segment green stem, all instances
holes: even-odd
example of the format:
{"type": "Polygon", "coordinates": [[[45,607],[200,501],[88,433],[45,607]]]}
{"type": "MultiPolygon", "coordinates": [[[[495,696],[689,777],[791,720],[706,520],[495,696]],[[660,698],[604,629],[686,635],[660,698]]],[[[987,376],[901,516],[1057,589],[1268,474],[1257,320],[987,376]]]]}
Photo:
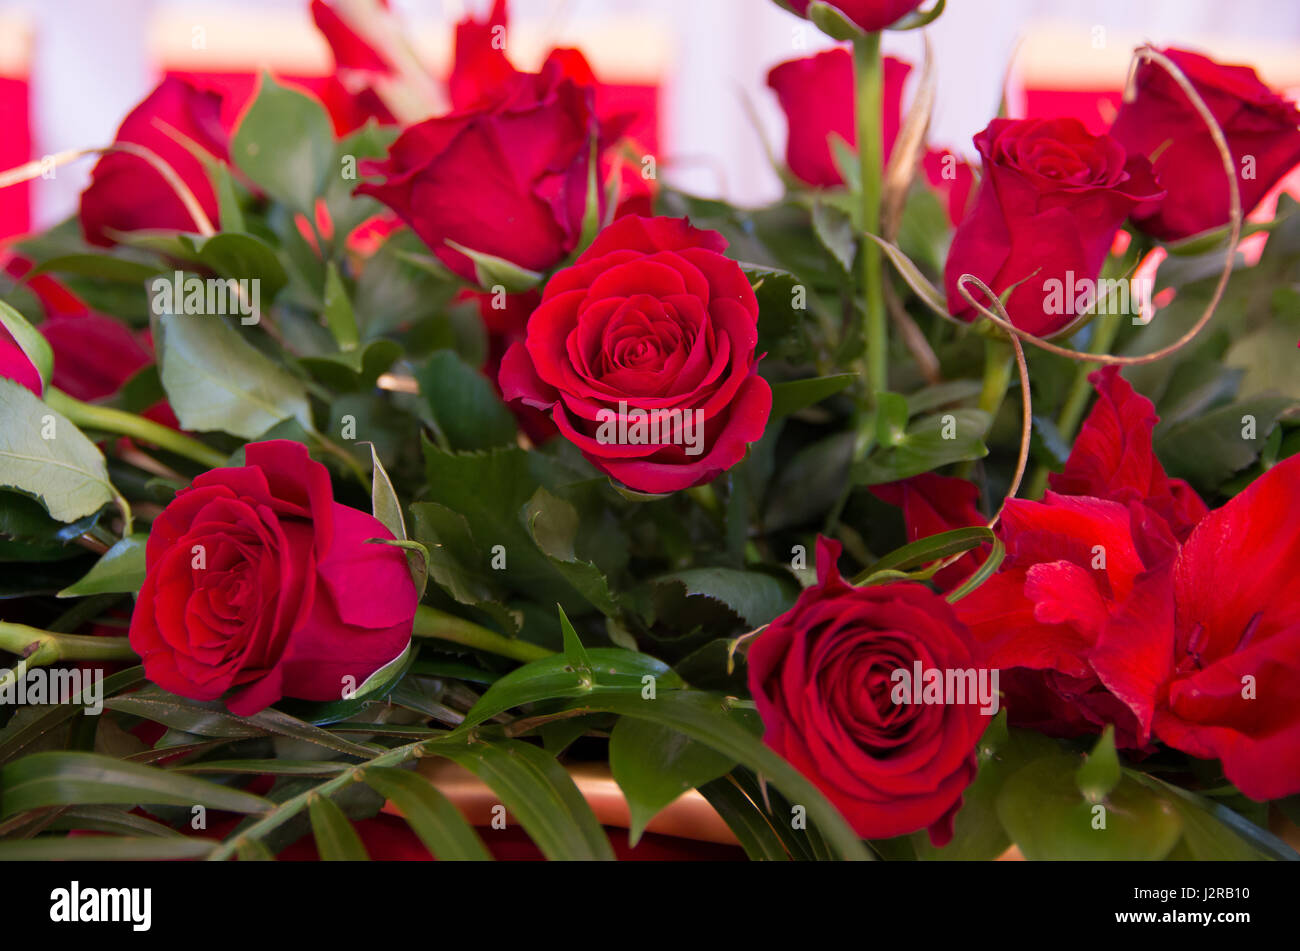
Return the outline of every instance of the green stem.
{"type": "Polygon", "coordinates": [[[211,468],[225,466],[228,460],[224,454],[188,436],[135,414],[109,407],[94,405],[77,400],[55,388],[49,388],[44,396],[46,404],[78,426],[135,438],[211,468]]]}
{"type": "Polygon", "coordinates": [[[474,623],[422,604],[417,610],[414,622],[413,636],[441,639],[520,661],[525,663],[551,656],[554,652],[542,646],[525,641],[506,637],[474,623]]]}
{"type": "Polygon", "coordinates": [[[291,819],[309,805],[314,796],[328,796],[362,779],[367,768],[395,767],[419,756],[429,741],[419,741],[384,752],[365,762],[351,765],[332,779],[305,791],[277,805],[264,816],[214,849],[208,856],[208,860],[219,861],[230,858],[245,841],[258,840],[291,819]]]}
{"type": "MultiPolygon", "coordinates": [[[[852,475],[853,465],[866,457],[874,444],[876,394],[888,390],[887,326],[883,287],[883,266],[880,248],[875,242],[864,237],[859,246],[861,295],[863,310],[862,334],[864,347],[861,369],[864,384],[855,421],[856,432],[849,477],[827,516],[823,530],[829,535],[834,533],[853,488],[852,475]]],[[[882,120],[883,74],[879,33],[865,33],[854,40],[855,114],[862,218],[861,231],[879,236],[883,161],[883,131],[882,120]]]]}
{"type": "MultiPolygon", "coordinates": [[[[1092,391],[1087,377],[1096,369],[1095,364],[1080,362],[1076,368],[1075,374],[1056,421],[1057,430],[1063,442],[1071,443],[1089,402],[1092,391]]],[[[1109,353],[1120,328],[1121,317],[1103,315],[1094,319],[1092,340],[1088,352],[1092,354],[1109,353]]],[[[1038,465],[1031,479],[1026,494],[1026,498],[1040,498],[1047,485],[1050,469],[1044,465],[1038,465]]]]}
{"type": "MultiPolygon", "coordinates": [[[[879,236],[883,161],[882,118],[883,75],[879,33],[867,33],[854,40],[854,54],[856,93],[855,102],[862,210],[862,230],[879,236]]],[[[881,250],[875,242],[864,239],[860,248],[862,291],[864,306],[863,336],[866,348],[865,363],[869,402],[874,404],[875,394],[888,390],[887,325],[883,291],[883,270],[881,250]]]]}
{"type": "MultiPolygon", "coordinates": [[[[987,336],[984,341],[984,361],[983,384],[979,399],[978,408],[989,414],[991,426],[1004,401],[1015,369],[1014,351],[1010,343],[1003,337],[987,336]]],[[[974,469],[975,461],[967,461],[958,466],[957,473],[961,478],[969,478],[974,469]]]]}
{"type": "MultiPolygon", "coordinates": [[[[0,649],[20,656],[26,668],[41,666],[69,660],[136,660],[137,656],[130,646],[128,638],[73,635],[52,632],[20,624],[0,621],[0,649]]],[[[11,683],[18,675],[15,669],[0,671],[0,686],[11,683]]]]}

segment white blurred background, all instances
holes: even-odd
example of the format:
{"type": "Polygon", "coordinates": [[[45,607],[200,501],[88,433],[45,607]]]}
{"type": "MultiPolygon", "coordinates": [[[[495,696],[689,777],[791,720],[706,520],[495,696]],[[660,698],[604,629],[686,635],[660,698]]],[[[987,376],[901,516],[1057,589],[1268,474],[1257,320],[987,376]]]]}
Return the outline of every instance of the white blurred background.
{"type": "MultiPolygon", "coordinates": [[[[753,204],[779,195],[779,182],[767,163],[742,99],[753,101],[765,134],[781,152],[785,125],[764,80],[770,66],[828,44],[814,28],[765,0],[511,0],[510,51],[518,66],[533,66],[543,50],[557,44],[581,46],[603,80],[659,84],[660,170],[664,178],[693,191],[753,204]]],[[[269,66],[275,71],[326,72],[329,52],[312,27],[306,0],[0,0],[0,72],[29,76],[32,158],[67,148],[107,143],[126,112],[150,90],[163,67],[228,70],[269,66]],[[192,50],[194,28],[203,28],[206,49],[192,50]]],[[[947,11],[928,31],[935,55],[938,95],[931,140],[969,154],[971,136],[985,125],[996,109],[1010,57],[1017,52],[1010,85],[1012,115],[1024,106],[1019,93],[1027,84],[1065,90],[1118,88],[1132,47],[1143,41],[1200,48],[1220,59],[1254,64],[1269,83],[1294,91],[1300,87],[1300,2],[1289,0],[949,0],[947,11]]],[[[468,10],[484,15],[491,0],[391,0],[436,73],[445,74],[454,22],[468,10]]],[[[33,185],[31,217],[35,227],[51,224],[73,211],[90,163],[81,163],[33,185]]],[[[887,35],[885,49],[919,64],[922,51],[917,33],[887,35]]]]}

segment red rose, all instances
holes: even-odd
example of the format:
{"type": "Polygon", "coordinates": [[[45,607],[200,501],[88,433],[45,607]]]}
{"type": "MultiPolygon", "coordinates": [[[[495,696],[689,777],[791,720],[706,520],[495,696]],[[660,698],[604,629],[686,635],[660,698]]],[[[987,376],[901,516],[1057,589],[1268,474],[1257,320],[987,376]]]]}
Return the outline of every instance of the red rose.
{"type": "MultiPolygon", "coordinates": [[[[832,6],[836,7],[844,16],[866,32],[877,32],[889,26],[919,7],[924,0],[830,0],[832,6]]],[[[812,0],[785,0],[789,7],[800,16],[807,16],[807,12],[812,0]]]]}
{"type": "Polygon", "coordinates": [[[1006,305],[1012,323],[1037,336],[1053,334],[1077,319],[1075,287],[1096,280],[1117,230],[1136,205],[1162,196],[1145,156],[1127,154],[1119,143],[1108,136],[1092,136],[1075,118],[1018,120],[996,119],[973,139],[983,158],[984,175],[974,207],[956,230],[944,271],[949,312],[970,321],[977,313],[957,290],[957,281],[963,273],[972,273],[1000,295],[1014,286],[1006,305]]]}
{"type": "Polygon", "coordinates": [[[792,609],[776,619],[754,639],[747,656],[749,685],[765,727],[764,741],[817,785],[863,838],[888,838],[928,827],[931,841],[939,847],[951,839],[953,819],[976,772],[975,746],[988,722],[976,697],[962,702],[895,702],[899,670],[911,675],[918,662],[924,671],[974,670],[969,634],[945,601],[920,584],[901,583],[855,588],[844,582],[836,567],[840,543],[819,537],[817,556],[818,585],[803,591],[792,609]]]}
{"type": "Polygon", "coordinates": [[[951,223],[955,226],[960,225],[969,211],[976,183],[974,170],[970,163],[946,149],[928,149],[922,159],[922,166],[926,179],[944,203],[951,223]]]}
{"type": "Polygon", "coordinates": [[[130,643],[143,660],[148,679],[173,693],[206,701],[226,695],[226,705],[237,715],[251,715],[285,696],[317,701],[335,700],[401,654],[409,642],[417,597],[404,554],[398,548],[368,541],[394,537],[375,517],[333,501],[329,475],[301,444],[282,440],[248,444],[244,467],[215,469],[197,477],[154,521],[146,549],[147,573],[131,622],[130,643]]]}
{"type": "MultiPolygon", "coordinates": [[[[1169,74],[1158,63],[1146,62],[1136,71],[1136,98],[1122,105],[1109,133],[1130,153],[1152,157],[1155,172],[1167,195],[1162,201],[1141,206],[1132,215],[1138,227],[1161,240],[1175,240],[1228,224],[1229,194],[1222,158],[1203,119],[1169,74]]],[[[1162,51],[1186,75],[1222,129],[1236,168],[1243,214],[1253,209],[1270,189],[1300,161],[1300,109],[1264,85],[1250,67],[1222,65],[1192,52],[1172,48],[1162,51]]]]}
{"type": "MultiPolygon", "coordinates": [[[[221,123],[222,96],[214,91],[202,89],[187,80],[168,77],[125,118],[114,140],[146,147],[172,168],[193,194],[214,226],[218,223],[218,204],[202,162],[189,149],[194,145],[223,161],[228,161],[228,132],[221,123]]],[[[196,224],[180,198],[157,170],[140,156],[115,151],[102,157],[93,168],[90,186],[81,194],[80,219],[87,242],[107,247],[117,242],[111,233],[150,229],[194,231],[196,224]]]]}
{"type": "MultiPolygon", "coordinates": [[[[854,89],[852,56],[847,49],[836,47],[810,57],[783,62],[769,72],[766,83],[776,94],[787,120],[788,130],[786,161],[791,172],[802,181],[814,186],[830,187],[844,184],[830,145],[830,135],[836,135],[852,147],[856,147],[856,128],[854,112],[854,89]]],[[[884,157],[888,157],[899,130],[902,90],[911,65],[892,57],[885,57],[882,126],[884,157]]]]}
{"type": "Polygon", "coordinates": [[[18,344],[6,328],[0,323],[0,379],[10,380],[27,389],[39,397],[43,392],[43,382],[39,372],[25,351],[18,344]]]}
{"type": "MultiPolygon", "coordinates": [[[[351,19],[352,10],[342,11],[321,0],[312,0],[311,13],[315,25],[329,45],[335,68],[316,91],[331,118],[336,134],[340,137],[351,133],[373,118],[380,124],[391,124],[397,121],[375,88],[393,76],[396,72],[388,60],[357,28],[351,19]]],[[[387,0],[381,0],[380,8],[387,9],[387,0]]]]}
{"type": "Polygon", "coordinates": [[[626,217],[606,228],[572,267],[557,272],[545,286],[541,304],[528,320],[525,343],[514,343],[503,359],[499,378],[504,396],[550,412],[557,427],[597,467],[632,489],[655,494],[706,483],[743,459],[747,445],[761,437],[771,408],[771,387],[757,374],[757,300],[740,266],[722,255],[727,242],[716,232],[693,229],[685,219],[626,217]]]}
{"type": "Polygon", "coordinates": [[[554,267],[576,247],[587,206],[587,185],[593,138],[597,131],[591,91],[566,77],[554,54],[537,74],[519,74],[507,97],[479,108],[459,111],[410,126],[392,146],[387,160],[363,163],[363,172],[384,177],[381,183],[361,185],[356,192],[373,196],[396,211],[446,265],[467,280],[476,281],[473,260],[446,242],[504,259],[529,270],[544,271],[554,267]]]}

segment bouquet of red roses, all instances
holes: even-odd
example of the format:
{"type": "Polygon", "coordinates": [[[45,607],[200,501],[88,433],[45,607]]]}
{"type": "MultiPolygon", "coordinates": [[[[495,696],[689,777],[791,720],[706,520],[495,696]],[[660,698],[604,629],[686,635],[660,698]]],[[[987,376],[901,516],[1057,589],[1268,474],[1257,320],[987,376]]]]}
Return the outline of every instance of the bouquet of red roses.
{"type": "MultiPolygon", "coordinates": [[[[781,201],[744,209],[670,188],[580,51],[555,48],[532,73],[509,59],[505,3],[456,25],[451,75],[424,70],[387,5],[312,2],[337,68],[312,94],[265,73],[247,101],[193,79],[169,77],[126,117],[112,145],[53,158],[98,157],[75,218],[8,248],[0,319],[0,858],[547,857],[1242,859],[1291,858],[1300,792],[1300,496],[1300,219],[1290,198],[1245,221],[1300,159],[1300,111],[1245,68],[1177,48],[1140,47],[1114,124],[1098,135],[1074,118],[988,118],[974,167],[926,143],[934,92],[931,66],[881,56],[881,31],[923,28],[943,12],[913,0],[786,0],[839,45],[771,68],[768,83],[789,120],[781,201]],[[921,78],[911,102],[900,101],[909,69],[921,78]]],[[[38,162],[0,174],[5,186],[42,174],[38,162]]]]}

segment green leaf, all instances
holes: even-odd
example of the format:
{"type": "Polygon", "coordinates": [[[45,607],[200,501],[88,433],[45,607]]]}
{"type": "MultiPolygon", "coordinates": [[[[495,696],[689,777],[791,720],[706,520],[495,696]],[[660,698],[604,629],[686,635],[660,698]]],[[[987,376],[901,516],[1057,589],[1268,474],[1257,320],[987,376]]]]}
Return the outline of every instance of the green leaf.
{"type": "Polygon", "coordinates": [[[1125,775],[1169,798],[1183,821],[1183,843],[1194,859],[1215,861],[1268,859],[1300,862],[1300,854],[1286,842],[1225,805],[1211,801],[1190,791],[1166,782],[1151,774],[1130,770],[1125,775]]]}
{"type": "Polygon", "coordinates": [[[544,275],[538,272],[529,270],[502,258],[469,248],[447,238],[444,243],[470,258],[474,265],[477,285],[483,290],[492,291],[498,286],[503,288],[508,293],[521,293],[532,289],[541,283],[544,275]]]}
{"type": "Polygon", "coordinates": [[[557,605],[563,638],[564,655],[567,661],[582,675],[590,675],[593,665],[590,657],[568,618],[562,607],[557,605]]]}
{"type": "Polygon", "coordinates": [[[98,806],[86,806],[64,809],[48,827],[52,830],[87,830],[117,835],[146,835],[152,837],[174,839],[182,835],[169,826],[129,811],[124,807],[98,806]]]}
{"type": "Polygon", "coordinates": [[[973,526],[938,533],[905,545],[886,555],[854,578],[852,584],[859,585],[867,581],[872,575],[885,570],[903,571],[946,558],[958,553],[967,551],[995,540],[991,530],[983,526],[973,526]]]}
{"type": "Polygon", "coordinates": [[[559,602],[574,614],[584,610],[587,604],[556,565],[533,541],[521,516],[540,484],[531,467],[538,454],[528,453],[517,447],[499,448],[474,453],[448,453],[427,442],[423,445],[429,488],[427,498],[462,516],[476,545],[481,547],[479,571],[488,569],[487,551],[498,544],[504,548],[509,569],[491,573],[540,604],[559,602]]]}
{"type": "Polygon", "coordinates": [[[945,596],[948,603],[954,603],[972,592],[988,579],[997,569],[1005,558],[1006,552],[1004,543],[999,539],[995,539],[991,550],[988,556],[978,569],[964,582],[945,596]]]}
{"type": "Polygon", "coordinates": [[[728,777],[722,777],[700,787],[700,792],[733,832],[748,858],[754,861],[789,861],[790,856],[783,843],[781,836],[775,832],[763,811],[728,777]]]}
{"type": "Polygon", "coordinates": [[[879,445],[886,447],[893,447],[901,445],[906,441],[906,433],[909,416],[909,408],[906,398],[899,394],[888,392],[876,393],[876,432],[879,445]]]}
{"type": "Polygon", "coordinates": [[[238,739],[266,735],[266,731],[253,726],[244,719],[229,713],[217,702],[203,703],[182,698],[160,691],[155,692],[146,690],[109,698],[104,701],[105,708],[156,722],[178,731],[204,737],[238,739]]]}
{"type": "Polygon", "coordinates": [[[606,577],[595,564],[578,558],[574,550],[579,524],[579,514],[574,506],[548,492],[540,487],[530,499],[525,512],[526,526],[530,536],[538,547],[550,560],[552,564],[584,598],[608,617],[616,617],[618,613],[617,599],[610,589],[606,577]]]}
{"type": "Polygon", "coordinates": [[[1121,769],[1115,745],[1113,724],[1108,724],[1093,749],[1075,775],[1076,782],[1079,790],[1090,803],[1103,802],[1119,783],[1122,776],[1121,769]]]}
{"type": "Polygon", "coordinates": [[[377,451],[372,442],[371,446],[372,466],[372,513],[393,535],[396,539],[404,540],[408,539],[402,508],[392,483],[379,458],[377,451]]]}
{"type": "Polygon", "coordinates": [[[245,232],[246,225],[238,197],[234,179],[229,166],[225,162],[208,155],[202,161],[215,195],[218,207],[218,220],[221,228],[227,232],[245,232]]]}
{"type": "Polygon", "coordinates": [[[7,303],[0,301],[0,324],[9,334],[36,369],[44,387],[49,385],[53,368],[53,351],[43,335],[37,330],[16,310],[7,303]]]}
{"type": "Polygon", "coordinates": [[[698,787],[726,774],[736,765],[734,761],[676,731],[647,720],[620,718],[609,738],[609,761],[613,776],[627,800],[630,816],[629,841],[634,847],[649,821],[661,810],[688,790],[698,787]]]}
{"type": "Polygon", "coordinates": [[[1028,860],[1160,860],[1171,852],[1182,836],[1183,824],[1171,802],[1128,778],[1123,778],[1102,803],[1092,803],[1080,793],[1075,778],[1081,762],[1077,756],[1055,754],[1033,761],[1008,778],[996,800],[996,811],[1004,829],[1028,860]]]}
{"type": "Polygon", "coordinates": [[[250,724],[271,733],[311,743],[337,752],[367,760],[375,754],[374,749],[345,740],[333,734],[273,708],[268,707],[257,714],[244,719],[250,724]]]}
{"type": "Polygon", "coordinates": [[[1265,395],[1251,398],[1209,411],[1170,427],[1156,437],[1155,446],[1158,455],[1170,475],[1187,479],[1202,494],[1211,495],[1228,479],[1255,461],[1279,417],[1297,404],[1292,397],[1265,395]],[[1251,419],[1254,427],[1253,438],[1247,438],[1251,419]]]}
{"type": "Polygon", "coordinates": [[[117,541],[100,559],[87,574],[74,584],[60,591],[57,596],[61,598],[110,593],[138,593],[145,577],[145,551],[148,535],[137,533],[117,541]]]}
{"type": "Polygon", "coordinates": [[[759,572],[717,567],[688,569],[656,577],[651,583],[656,586],[676,583],[683,587],[688,598],[707,597],[725,604],[738,618],[752,629],[768,623],[792,605],[796,591],[792,584],[786,586],[774,576],[759,572]]]}
{"type": "Polygon", "coordinates": [[[852,273],[857,248],[856,230],[851,216],[844,211],[824,201],[814,201],[811,217],[814,232],[822,244],[833,256],[846,273],[852,273]]]}
{"type": "Polygon", "coordinates": [[[379,126],[376,120],[371,119],[366,124],[337,143],[324,196],[334,229],[336,243],[341,242],[362,223],[381,210],[382,206],[375,200],[367,196],[354,196],[352,193],[358,183],[356,164],[362,160],[383,158],[400,130],[395,126],[385,127],[379,126]]]}
{"type": "Polygon", "coordinates": [[[219,844],[216,840],[181,836],[170,838],[153,837],[145,838],[110,836],[83,836],[79,837],[44,837],[0,842],[0,862],[15,861],[160,861],[204,858],[219,844]]]}
{"type": "Polygon", "coordinates": [[[463,750],[437,750],[473,772],[493,790],[547,858],[553,860],[614,860],[613,850],[592,810],[568,774],[551,755],[540,748],[517,739],[491,743],[476,743],[463,750]]]}
{"type": "Polygon", "coordinates": [[[801,324],[811,316],[807,308],[808,288],[792,273],[782,269],[750,264],[742,264],[742,269],[753,286],[759,309],[757,352],[779,353],[798,330],[801,324]]]}
{"type": "Polygon", "coordinates": [[[934,848],[925,830],[913,834],[910,839],[919,859],[943,861],[985,861],[997,858],[1012,844],[997,816],[996,799],[1008,777],[1032,761],[1059,751],[1054,741],[1032,730],[1012,729],[1007,726],[1007,715],[1004,709],[991,722],[977,746],[978,770],[975,780],[963,791],[963,803],[954,820],[953,838],[942,848],[934,848]]]}
{"type": "Polygon", "coordinates": [[[54,805],[131,804],[203,805],[208,808],[244,813],[259,813],[268,809],[271,803],[262,797],[202,780],[93,753],[79,752],[44,752],[33,754],[6,765],[0,772],[0,786],[4,791],[2,813],[5,817],[29,810],[54,805]]]}
{"type": "Polygon", "coordinates": [[[515,444],[517,431],[514,418],[487,378],[465,362],[451,349],[436,351],[429,360],[415,371],[421,394],[428,406],[434,422],[453,450],[476,450],[515,444]]]}
{"type": "Polygon", "coordinates": [[[697,691],[660,689],[653,700],[643,699],[639,693],[609,691],[591,694],[570,706],[603,711],[652,721],[676,730],[751,768],[782,790],[791,803],[805,806],[808,816],[841,858],[856,860],[871,859],[870,854],[843,818],[818,789],[737,720],[728,700],[720,696],[697,691]]]}
{"type": "Polygon", "coordinates": [[[822,401],[850,386],[858,377],[853,372],[771,384],[772,396],[771,418],[774,419],[792,414],[822,401]]]}
{"type": "Polygon", "coordinates": [[[326,324],[333,334],[340,349],[345,351],[354,349],[359,341],[358,331],[354,311],[336,264],[332,261],[327,264],[325,285],[323,293],[324,315],[326,324]]]}
{"type": "Polygon", "coordinates": [[[255,184],[272,197],[309,216],[313,215],[315,198],[323,192],[327,177],[332,170],[335,145],[331,122],[323,107],[316,100],[276,82],[269,73],[263,72],[257,95],[245,113],[231,140],[230,155],[236,166],[255,184]]]}
{"type": "Polygon", "coordinates": [[[225,231],[207,239],[198,250],[197,260],[225,278],[237,280],[256,280],[258,284],[258,313],[264,313],[279,292],[288,283],[288,276],[283,265],[272,248],[257,236],[233,231],[225,231]]]}
{"type": "Polygon", "coordinates": [[[220,318],[167,315],[158,320],[162,331],[162,381],[171,405],[184,429],[203,432],[219,430],[251,441],[282,421],[291,418],[310,431],[312,427],[311,410],[302,383],[239,336],[239,332],[220,318]]]}
{"type": "Polygon", "coordinates": [[[942,292],[935,288],[915,264],[897,246],[869,233],[865,236],[878,244],[908,285],[923,303],[935,313],[945,318],[949,316],[946,300],[942,292]]]}
{"type": "Polygon", "coordinates": [[[847,17],[835,6],[823,0],[814,0],[807,7],[806,16],[824,33],[836,40],[841,41],[853,40],[863,35],[863,30],[847,17]]]}
{"type": "Polygon", "coordinates": [[[473,861],[490,860],[491,856],[473,829],[453,804],[427,780],[415,773],[395,768],[378,767],[365,770],[363,774],[365,782],[394,804],[423,843],[437,859],[444,861],[473,861]]]}
{"type": "Polygon", "coordinates": [[[926,417],[912,424],[895,446],[878,450],[853,468],[855,483],[869,485],[900,480],[956,462],[982,458],[989,453],[982,440],[991,422],[989,414],[977,409],[958,409],[926,417]]]}
{"type": "Polygon", "coordinates": [[[95,705],[103,698],[113,698],[115,694],[143,683],[145,679],[142,666],[135,666],[106,677],[100,685],[86,684],[80,693],[61,704],[52,704],[29,708],[32,712],[32,719],[20,725],[12,720],[0,733],[0,763],[9,762],[66,722],[82,714],[87,706],[95,705]]]}
{"type": "Polygon", "coordinates": [[[646,677],[653,678],[656,690],[668,690],[684,686],[681,678],[662,662],[648,655],[619,648],[585,648],[588,665],[580,670],[566,655],[558,654],[528,663],[495,681],[466,715],[463,728],[471,727],[515,707],[543,700],[628,693],[640,696],[647,686],[646,677]]]}
{"type": "Polygon", "coordinates": [[[275,758],[269,759],[208,760],[172,767],[171,772],[193,773],[211,773],[227,775],[249,774],[255,775],[310,776],[330,776],[338,774],[348,768],[344,763],[332,761],[308,761],[275,758]]]}
{"type": "Polygon", "coordinates": [[[67,419],[44,404],[26,389],[8,379],[0,379],[0,486],[17,489],[38,499],[53,518],[61,522],[71,522],[95,512],[115,497],[102,455],[96,446],[67,419]]]}
{"type": "Polygon", "coordinates": [[[315,796],[310,799],[309,812],[311,826],[321,861],[366,861],[368,856],[359,836],[347,817],[339,807],[326,796],[315,796]]]}
{"type": "Polygon", "coordinates": [[[930,10],[917,10],[905,15],[897,21],[885,28],[891,31],[907,31],[921,28],[930,24],[940,16],[945,7],[946,0],[938,0],[930,10]]]}

